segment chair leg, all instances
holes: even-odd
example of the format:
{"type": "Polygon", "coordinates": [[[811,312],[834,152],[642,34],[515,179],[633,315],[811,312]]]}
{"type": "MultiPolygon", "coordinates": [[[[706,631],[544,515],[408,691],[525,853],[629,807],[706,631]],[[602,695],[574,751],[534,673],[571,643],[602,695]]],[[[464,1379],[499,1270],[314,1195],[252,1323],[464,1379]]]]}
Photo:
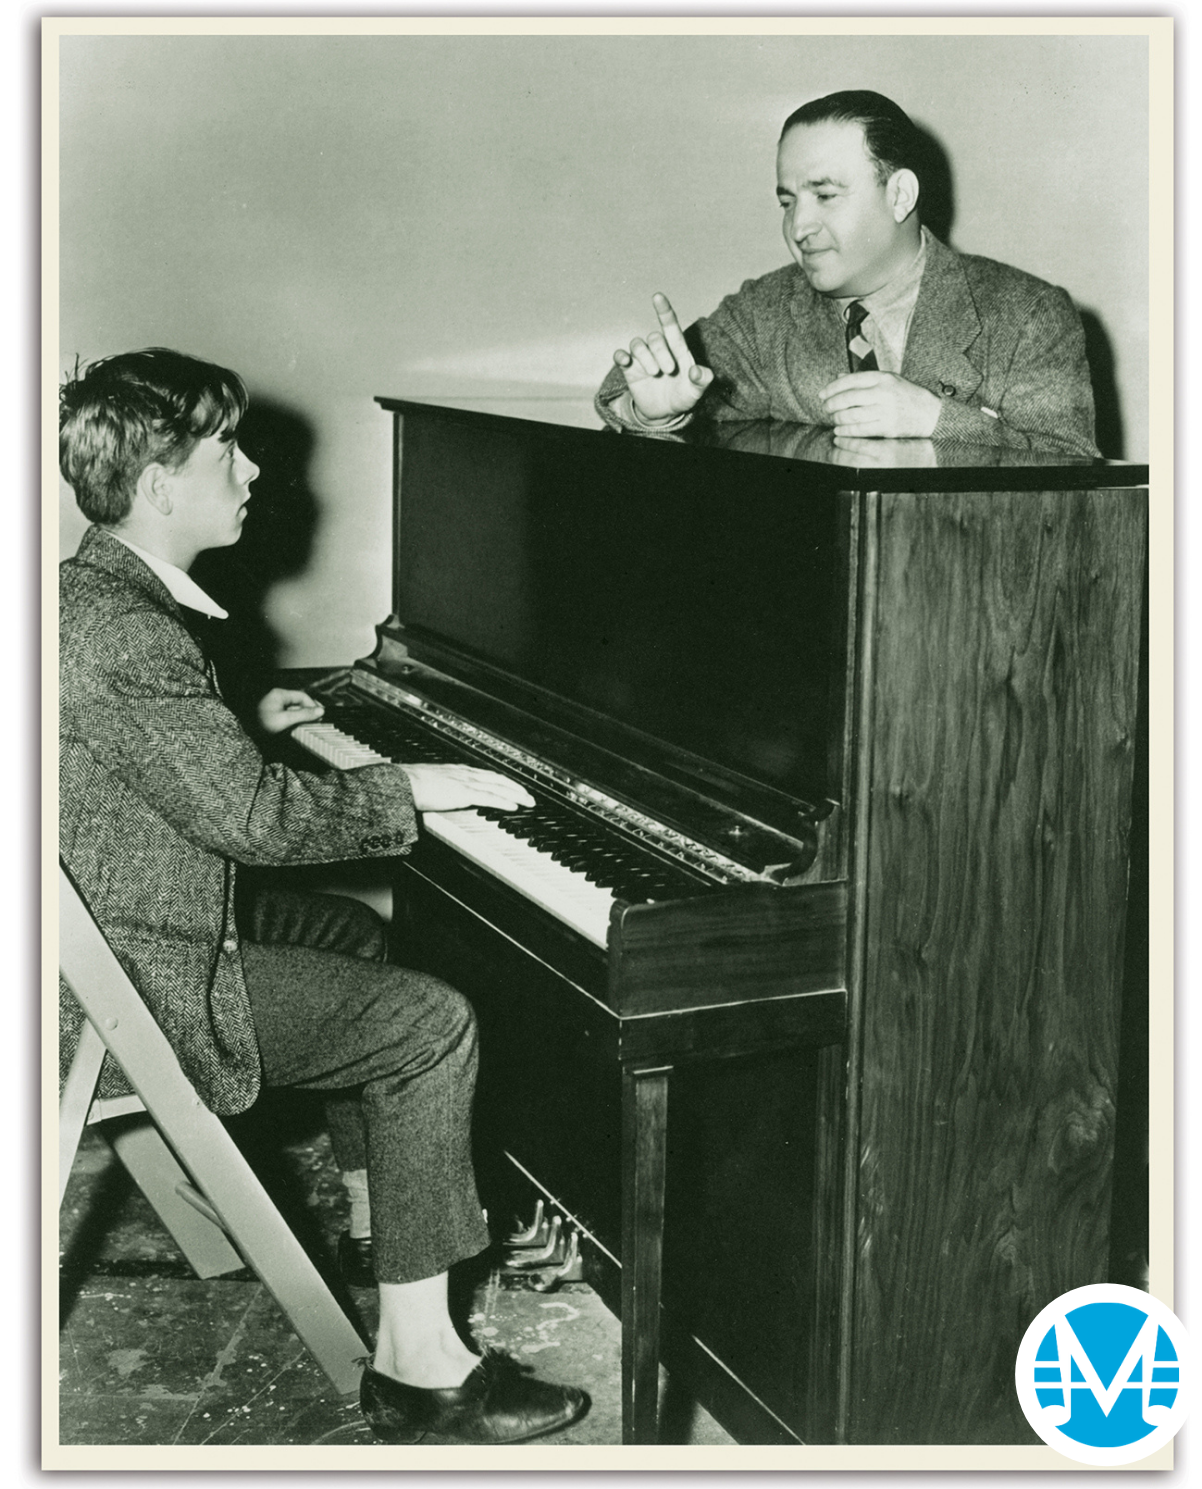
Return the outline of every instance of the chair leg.
{"type": "Polygon", "coordinates": [[[59,914],[60,970],[88,1018],[99,1022],[107,1045],[198,1191],[210,1203],[218,1221],[284,1311],[291,1324],[340,1392],[350,1394],[357,1386],[367,1348],[217,1116],[208,1110],[185,1078],[167,1040],[131,984],[69,878],[60,866],[59,914]]]}
{"type": "Polygon", "coordinates": [[[59,1115],[59,1202],[61,1206],[98,1080],[105,1053],[105,1046],[91,1021],[84,1019],[79,1043],[60,1098],[59,1115]]]}
{"type": "Polygon", "coordinates": [[[103,1129],[110,1144],[200,1278],[213,1277],[242,1269],[245,1264],[221,1228],[181,1197],[179,1187],[190,1182],[149,1116],[137,1120],[105,1123],[103,1129]]]}
{"type": "Polygon", "coordinates": [[[186,1129],[177,1128],[172,1134],[180,1158],[191,1173],[196,1187],[208,1201],[250,1266],[272,1294],[337,1390],[346,1395],[357,1390],[367,1346],[337,1303],[320,1273],[276,1208],[219,1118],[202,1108],[196,1108],[186,1129]]]}

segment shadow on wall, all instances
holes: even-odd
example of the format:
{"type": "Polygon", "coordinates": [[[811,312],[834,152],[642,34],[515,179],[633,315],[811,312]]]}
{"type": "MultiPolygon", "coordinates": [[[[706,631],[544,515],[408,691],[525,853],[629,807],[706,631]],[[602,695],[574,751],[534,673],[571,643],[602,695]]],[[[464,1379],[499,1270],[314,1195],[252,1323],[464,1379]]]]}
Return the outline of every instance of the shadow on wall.
{"type": "MultiPolygon", "coordinates": [[[[1079,308],[1083,325],[1095,405],[1096,440],[1102,456],[1109,459],[1125,459],[1124,429],[1115,371],[1115,362],[1111,340],[1097,312],[1079,308]]],[[[921,181],[922,220],[934,235],[950,245],[955,213],[954,184],[950,159],[943,145],[930,131],[916,124],[920,139],[918,171],[921,181]]]]}
{"type": "Polygon", "coordinates": [[[1104,459],[1125,459],[1125,440],[1122,415],[1115,372],[1115,360],[1111,340],[1097,312],[1079,308],[1081,313],[1095,404],[1096,441],[1104,459]]]}
{"type": "Polygon", "coordinates": [[[954,218],[954,189],[950,159],[945,149],[932,133],[920,125],[915,124],[919,145],[917,171],[921,184],[921,220],[938,239],[949,244],[954,218]]]}
{"type": "Polygon", "coordinates": [[[315,444],[314,426],[292,410],[266,400],[255,399],[238,429],[239,445],[260,467],[240,542],[232,548],[208,551],[197,559],[192,575],[230,614],[230,621],[220,627],[220,650],[214,658],[225,695],[237,712],[253,705],[269,686],[278,662],[281,641],[268,622],[265,611],[266,596],[275,584],[303,572],[310,560],[316,531],[318,509],[308,475],[315,444]]]}

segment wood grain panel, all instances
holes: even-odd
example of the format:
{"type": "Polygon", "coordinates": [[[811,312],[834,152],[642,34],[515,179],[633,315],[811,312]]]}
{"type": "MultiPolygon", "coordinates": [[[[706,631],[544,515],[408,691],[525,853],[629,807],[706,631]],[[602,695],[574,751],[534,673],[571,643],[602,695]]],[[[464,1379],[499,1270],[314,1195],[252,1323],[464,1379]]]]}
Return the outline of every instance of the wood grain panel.
{"type": "Polygon", "coordinates": [[[624,1064],[663,1059],[679,1065],[700,1059],[729,1058],[791,1048],[816,1048],[840,1042],[846,1037],[847,1001],[845,989],[837,988],[799,995],[683,1010],[624,1019],[619,1033],[619,1055],[624,1064]]]}
{"type": "Polygon", "coordinates": [[[859,1442],[1032,1441],[1013,1396],[1013,1357],[1027,1322],[1053,1296],[1106,1276],[1108,1211],[1146,507],[1145,492],[888,495],[881,503],[861,1093],[851,1431],[859,1442]]]}
{"type": "Polygon", "coordinates": [[[846,1130],[846,1093],[848,1053],[845,1045],[830,1045],[817,1052],[812,1263],[811,1268],[814,1288],[812,1322],[805,1339],[808,1356],[806,1393],[798,1415],[805,1440],[812,1443],[831,1443],[837,1440],[839,1349],[839,1307],[842,1284],[842,1161],[846,1130]]]}
{"type": "Polygon", "coordinates": [[[809,992],[844,987],[847,899],[845,883],[785,888],[752,883],[682,901],[630,906],[620,912],[620,924],[610,934],[609,986],[611,1003],[623,1016],[809,992]]]}

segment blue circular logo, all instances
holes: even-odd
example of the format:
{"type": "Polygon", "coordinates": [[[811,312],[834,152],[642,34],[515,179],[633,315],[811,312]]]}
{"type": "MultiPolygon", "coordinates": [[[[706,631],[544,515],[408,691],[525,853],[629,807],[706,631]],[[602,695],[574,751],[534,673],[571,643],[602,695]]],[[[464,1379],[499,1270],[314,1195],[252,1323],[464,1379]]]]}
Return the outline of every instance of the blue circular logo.
{"type": "Polygon", "coordinates": [[[1128,1464],[1155,1452],[1175,1435],[1188,1414],[1188,1395],[1191,1383],[1188,1338],[1179,1320],[1162,1302],[1136,1289],[1116,1284],[1097,1284],[1067,1292],[1043,1309],[1029,1326],[1018,1351],[1015,1372],[1017,1394],[1027,1420],[1045,1443],[1075,1461],[1100,1466],[1128,1464]]]}

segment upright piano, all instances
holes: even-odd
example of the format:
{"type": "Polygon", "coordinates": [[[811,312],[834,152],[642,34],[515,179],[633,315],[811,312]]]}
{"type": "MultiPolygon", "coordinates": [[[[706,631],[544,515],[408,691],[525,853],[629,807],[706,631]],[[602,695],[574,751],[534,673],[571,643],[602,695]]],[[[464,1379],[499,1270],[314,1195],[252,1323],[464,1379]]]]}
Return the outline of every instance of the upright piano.
{"type": "Polygon", "coordinates": [[[428,814],[420,843],[395,865],[398,955],[444,976],[473,1000],[482,1030],[477,1129],[481,1184],[493,1214],[540,1197],[623,1323],[623,1440],[655,1442],[687,1400],[700,1399],[739,1441],[759,1443],[1034,1443],[1013,1391],[1014,1354],[1029,1320],[1063,1290],[1107,1278],[1116,1120],[1140,1120],[1118,1106],[1122,1018],[1139,1020],[1139,967],[1124,992],[1125,922],[1147,888],[1129,869],[1140,729],[1147,467],[915,441],[866,443],[851,455],[826,431],[774,425],[719,426],[659,440],[380,398],[394,425],[394,604],[372,655],[322,685],[328,713],[306,742],[332,765],[457,759],[496,767],[526,783],[538,804],[521,812],[428,814]]]}

